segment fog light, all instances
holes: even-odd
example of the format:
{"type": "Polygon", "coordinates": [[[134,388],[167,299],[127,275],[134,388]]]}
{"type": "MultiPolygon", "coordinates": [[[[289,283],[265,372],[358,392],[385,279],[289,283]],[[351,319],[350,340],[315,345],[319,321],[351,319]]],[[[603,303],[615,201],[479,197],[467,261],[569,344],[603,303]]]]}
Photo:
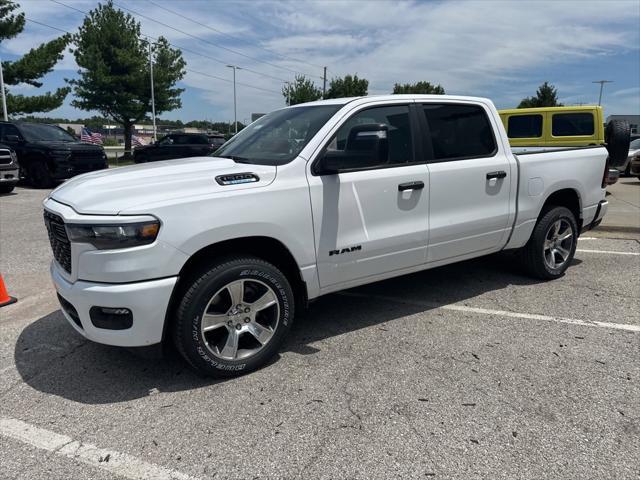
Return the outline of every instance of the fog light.
{"type": "Polygon", "coordinates": [[[130,328],[132,325],[133,319],[131,310],[123,307],[103,307],[95,306],[90,309],[90,317],[93,325],[98,328],[113,330],[122,330],[130,328]]]}

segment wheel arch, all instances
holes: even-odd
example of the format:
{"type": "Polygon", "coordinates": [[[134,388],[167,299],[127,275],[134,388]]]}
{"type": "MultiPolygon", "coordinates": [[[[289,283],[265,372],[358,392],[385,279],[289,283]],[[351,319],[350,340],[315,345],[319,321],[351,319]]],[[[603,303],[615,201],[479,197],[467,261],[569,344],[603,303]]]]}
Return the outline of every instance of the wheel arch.
{"type": "Polygon", "coordinates": [[[573,188],[561,188],[550,193],[542,204],[542,207],[538,215],[538,220],[553,206],[562,206],[571,210],[578,225],[578,231],[580,231],[582,227],[582,200],[578,191],[573,188]]]}
{"type": "Polygon", "coordinates": [[[300,312],[306,308],[308,299],[307,286],[303,278],[300,267],[292,253],[280,240],[266,236],[250,236],[223,240],[203,247],[191,255],[178,274],[178,281],[173,290],[165,318],[163,336],[163,344],[170,337],[166,334],[171,330],[174,320],[174,313],[183,295],[194,278],[203,273],[211,263],[217,259],[232,255],[248,255],[257,257],[272,264],[281,270],[290,283],[294,294],[296,311],[300,312]]]}

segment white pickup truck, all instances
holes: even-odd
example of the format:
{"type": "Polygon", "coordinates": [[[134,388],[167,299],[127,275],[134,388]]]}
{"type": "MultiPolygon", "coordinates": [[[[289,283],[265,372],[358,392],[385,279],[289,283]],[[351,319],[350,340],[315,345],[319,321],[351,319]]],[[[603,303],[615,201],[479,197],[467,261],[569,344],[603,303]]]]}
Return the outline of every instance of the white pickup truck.
{"type": "Polygon", "coordinates": [[[209,376],[233,376],[259,367],[277,352],[292,324],[295,312],[319,296],[359,285],[506,250],[520,249],[524,267],[538,279],[558,279],[571,264],[580,232],[598,225],[607,210],[604,182],[608,167],[608,150],[602,146],[514,156],[495,106],[488,99],[454,96],[396,95],[319,101],[276,110],[248,126],[211,156],[168,161],[90,173],[71,179],[52,192],[44,202],[44,215],[54,255],[50,270],[64,314],[75,330],[92,341],[126,347],[150,346],[172,340],[190,365],[209,376]]]}

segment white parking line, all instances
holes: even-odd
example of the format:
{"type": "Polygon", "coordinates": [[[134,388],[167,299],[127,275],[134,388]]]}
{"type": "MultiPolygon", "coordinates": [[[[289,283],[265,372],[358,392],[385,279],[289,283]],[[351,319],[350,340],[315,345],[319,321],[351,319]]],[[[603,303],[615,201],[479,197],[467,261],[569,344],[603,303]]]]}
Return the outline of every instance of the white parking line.
{"type": "Polygon", "coordinates": [[[14,439],[37,448],[61,455],[94,467],[105,470],[125,478],[137,480],[142,479],[175,480],[195,480],[195,478],[171,469],[148,463],[130,455],[110,450],[103,449],[90,444],[86,444],[66,436],[30,424],[16,419],[8,418],[0,418],[0,435],[14,439]]]}
{"type": "Polygon", "coordinates": [[[632,252],[610,251],[597,250],[585,249],[576,249],[576,252],[587,253],[609,254],[610,255],[623,255],[640,256],[640,252],[632,252]]]}
{"type": "Polygon", "coordinates": [[[434,303],[411,300],[407,300],[402,298],[378,295],[370,295],[351,292],[342,292],[337,295],[349,296],[363,298],[370,298],[392,302],[401,303],[423,307],[444,309],[445,310],[484,314],[489,315],[531,320],[538,320],[592,327],[606,328],[622,330],[633,332],[640,332],[640,325],[635,325],[596,321],[574,319],[562,317],[497,310],[465,306],[461,305],[439,305],[434,303]]]}

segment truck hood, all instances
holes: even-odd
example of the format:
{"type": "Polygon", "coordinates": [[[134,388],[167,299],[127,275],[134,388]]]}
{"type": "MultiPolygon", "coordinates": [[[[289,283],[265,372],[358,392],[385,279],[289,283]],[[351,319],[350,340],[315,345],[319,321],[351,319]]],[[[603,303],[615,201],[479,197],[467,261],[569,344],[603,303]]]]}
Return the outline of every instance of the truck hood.
{"type": "Polygon", "coordinates": [[[81,142],[47,141],[32,141],[31,145],[41,148],[45,149],[58,150],[67,150],[72,152],[81,151],[103,151],[103,147],[98,145],[81,142]]]}
{"type": "Polygon", "coordinates": [[[276,166],[269,166],[237,163],[229,159],[213,157],[192,157],[186,158],[97,171],[75,177],[64,183],[50,194],[51,199],[71,207],[78,213],[111,215],[146,206],[152,207],[154,203],[188,197],[263,187],[271,183],[276,177],[276,166]],[[253,173],[260,179],[256,182],[231,185],[220,185],[216,180],[216,176],[242,173],[253,173]]]}

